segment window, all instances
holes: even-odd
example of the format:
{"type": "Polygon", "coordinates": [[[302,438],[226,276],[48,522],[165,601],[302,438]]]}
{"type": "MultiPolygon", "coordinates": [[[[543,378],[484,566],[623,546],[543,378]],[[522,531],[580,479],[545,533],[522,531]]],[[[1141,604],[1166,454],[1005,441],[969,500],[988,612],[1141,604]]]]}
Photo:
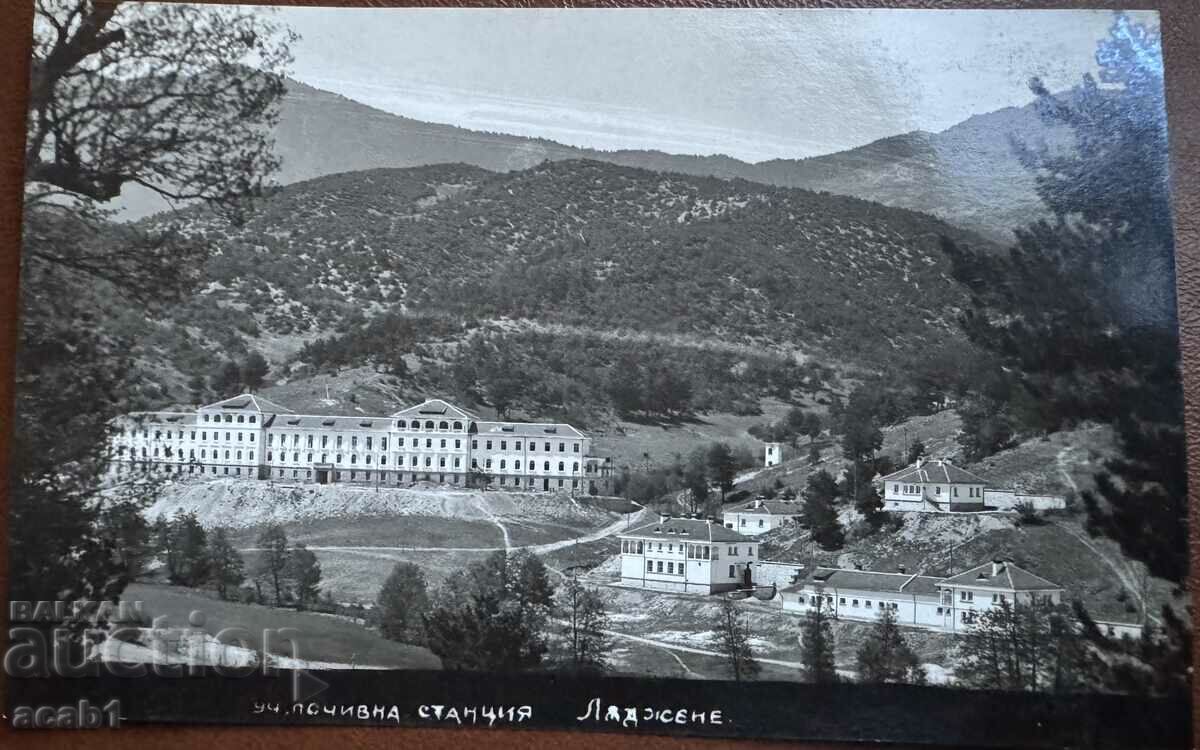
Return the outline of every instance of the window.
{"type": "Polygon", "coordinates": [[[460,467],[460,458],[455,456],[453,465],[456,469],[460,467]]]}
{"type": "Polygon", "coordinates": [[[449,425],[447,421],[441,421],[439,424],[439,429],[442,430],[447,430],[449,429],[449,425]]]}
{"type": "Polygon", "coordinates": [[[577,453],[580,452],[580,444],[576,442],[576,443],[573,444],[573,451],[577,453]]]}
{"type": "Polygon", "coordinates": [[[857,599],[853,599],[852,602],[852,606],[854,607],[858,607],[859,605],[859,600],[857,599]]]}
{"type": "Polygon", "coordinates": [[[501,439],[500,444],[500,449],[503,450],[507,450],[507,441],[501,439]]]}
{"type": "Polygon", "coordinates": [[[728,578],[736,578],[735,571],[735,565],[728,565],[728,578]]]}
{"type": "Polygon", "coordinates": [[[486,468],[490,469],[492,465],[492,460],[491,458],[487,458],[486,460],[485,458],[485,468],[486,468]]]}
{"type": "Polygon", "coordinates": [[[667,568],[666,572],[669,574],[674,574],[674,563],[672,562],[667,562],[667,568]]]}
{"type": "Polygon", "coordinates": [[[473,439],[471,442],[471,446],[472,450],[477,450],[478,448],[478,441],[473,439]]]}
{"type": "Polygon", "coordinates": [[[764,521],[763,519],[759,519],[758,522],[758,527],[761,528],[764,526],[764,521]]]}
{"type": "Polygon", "coordinates": [[[396,424],[397,428],[400,429],[405,429],[406,425],[406,424],[405,420],[398,420],[396,424]]]}
{"type": "Polygon", "coordinates": [[[964,602],[973,602],[973,592],[967,591],[960,591],[960,600],[964,602]]]}
{"type": "Polygon", "coordinates": [[[550,468],[550,462],[545,460],[544,465],[544,470],[549,472],[550,468]]]}
{"type": "MultiPolygon", "coordinates": [[[[298,463],[300,459],[299,460],[299,455],[301,455],[297,452],[293,452],[293,462],[294,462],[298,463]]],[[[311,461],[311,454],[309,460],[311,461]]]]}
{"type": "Polygon", "coordinates": [[[433,430],[434,428],[434,422],[431,420],[427,420],[425,423],[425,428],[428,430],[433,430]]]}
{"type": "Polygon", "coordinates": [[[638,540],[637,544],[637,548],[636,550],[637,554],[643,554],[643,542],[638,540]]]}
{"type": "Polygon", "coordinates": [[[550,452],[551,450],[551,445],[549,442],[545,442],[544,452],[550,452]]]}
{"type": "Polygon", "coordinates": [[[460,449],[461,447],[461,439],[455,439],[454,442],[454,448],[456,449],[460,449]]]}
{"type": "Polygon", "coordinates": [[[492,448],[492,442],[491,440],[487,440],[485,444],[485,449],[487,450],[491,450],[492,448]]]}
{"type": "Polygon", "coordinates": [[[659,560],[661,561],[657,561],[657,572],[662,573],[663,571],[663,561],[659,560]]]}
{"type": "Polygon", "coordinates": [[[379,448],[382,452],[387,450],[387,438],[383,436],[380,440],[380,444],[379,448]]]}
{"type": "Polygon", "coordinates": [[[839,600],[839,604],[841,605],[845,605],[846,603],[846,598],[844,597],[840,597],[839,600]]]}
{"type": "Polygon", "coordinates": [[[237,422],[240,423],[244,423],[246,418],[242,415],[238,415],[237,418],[237,422]]]}
{"type": "Polygon", "coordinates": [[[561,442],[559,444],[559,452],[564,452],[565,450],[565,443],[561,442]]]}
{"type": "Polygon", "coordinates": [[[899,484],[894,484],[893,487],[893,492],[898,494],[899,490],[899,484]]]}
{"type": "Polygon", "coordinates": [[[343,436],[341,435],[337,435],[336,438],[336,446],[337,448],[341,448],[343,444],[343,436]]]}
{"type": "Polygon", "coordinates": [[[506,468],[506,460],[504,459],[500,459],[499,466],[500,469],[502,470],[506,468]]]}
{"type": "Polygon", "coordinates": [[[646,566],[647,572],[653,572],[653,561],[649,560],[646,561],[646,566]]]}
{"type": "Polygon", "coordinates": [[[404,448],[404,439],[405,438],[401,437],[397,440],[398,447],[402,448],[403,446],[404,448]]]}
{"type": "Polygon", "coordinates": [[[446,448],[447,444],[447,440],[443,437],[440,441],[440,447],[442,448],[446,448]]]}
{"type": "Polygon", "coordinates": [[[426,448],[432,448],[432,438],[426,438],[426,448]]]}
{"type": "Polygon", "coordinates": [[[872,604],[871,600],[865,600],[865,607],[867,608],[871,608],[872,604]]]}
{"type": "Polygon", "coordinates": [[[350,457],[350,463],[352,464],[356,464],[357,462],[357,458],[356,454],[352,454],[350,457]]]}
{"type": "Polygon", "coordinates": [[[559,463],[558,461],[558,470],[560,473],[564,471],[564,462],[560,461],[559,463]]]}
{"type": "Polygon", "coordinates": [[[249,423],[253,424],[256,423],[256,416],[250,416],[249,419],[249,423]]]}
{"type": "Polygon", "coordinates": [[[453,429],[457,431],[462,429],[462,423],[459,421],[455,421],[453,424],[453,429]]]}
{"type": "Polygon", "coordinates": [[[944,613],[943,607],[938,606],[940,607],[937,607],[937,614],[939,615],[943,615],[944,613]]]}

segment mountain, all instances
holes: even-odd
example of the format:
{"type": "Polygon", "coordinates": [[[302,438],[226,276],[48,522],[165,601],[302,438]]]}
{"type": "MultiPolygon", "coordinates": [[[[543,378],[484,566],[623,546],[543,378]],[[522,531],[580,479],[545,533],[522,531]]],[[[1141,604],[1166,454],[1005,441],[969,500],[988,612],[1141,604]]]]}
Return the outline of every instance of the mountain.
{"type": "MultiPolygon", "coordinates": [[[[339,95],[290,80],[275,135],[276,149],[284,164],[277,178],[283,185],[334,173],[388,167],[407,167],[446,163],[468,164],[492,171],[524,170],[546,160],[590,159],[650,170],[753,181],[771,185],[832,192],[925,212],[1003,242],[1011,240],[1011,229],[1045,213],[1034,189],[1033,176],[1016,160],[1009,143],[1010,134],[1030,143],[1062,143],[1065,135],[1045,127],[1030,106],[1006,109],[972,118],[940,133],[911,132],[827,156],[749,163],[725,156],[690,156],[643,150],[601,151],[571,147],[548,140],[474,131],[449,125],[423,122],[383,112],[339,95]]],[[[123,198],[127,217],[136,219],[167,207],[153,194],[131,190],[123,198]]]]}
{"type": "Polygon", "coordinates": [[[554,396],[590,382],[591,401],[601,397],[607,371],[631,361],[687,379],[698,403],[749,404],[769,391],[785,396],[806,381],[810,391],[829,379],[829,367],[875,372],[943,362],[942,354],[964,344],[954,317],[965,298],[939,246],[942,235],[980,248],[987,241],[926,215],[843,196],[630,168],[594,161],[545,162],[527,170],[497,173],[462,164],[340,173],[289,185],[268,196],[246,223],[237,226],[198,207],[146,221],[169,224],[214,248],[203,270],[200,293],[154,322],[138,316],[143,360],[166,360],[184,383],[188,374],[214,374],[223,362],[253,348],[267,349],[277,371],[317,336],[340,336],[302,359],[311,367],[384,364],[388,370],[422,377],[444,393],[485,377],[487,367],[440,372],[430,368],[455,365],[455,351],[483,327],[505,335],[502,345],[478,351],[474,361],[494,360],[494,371],[512,370],[517,392],[554,396]],[[532,384],[552,369],[564,380],[532,384]]]}

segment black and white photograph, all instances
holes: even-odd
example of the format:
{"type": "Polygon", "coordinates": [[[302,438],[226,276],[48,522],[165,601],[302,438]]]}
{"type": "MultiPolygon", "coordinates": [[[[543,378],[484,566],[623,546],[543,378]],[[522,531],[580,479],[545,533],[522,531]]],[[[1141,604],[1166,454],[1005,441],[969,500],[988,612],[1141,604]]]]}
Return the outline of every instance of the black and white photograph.
{"type": "Polygon", "coordinates": [[[10,462],[8,722],[21,728],[150,722],[481,727],[1039,747],[1189,746],[1192,642],[1187,482],[1164,63],[1157,12],[1096,10],[281,8],[251,5],[35,0],[26,125],[18,351],[10,462]]]}

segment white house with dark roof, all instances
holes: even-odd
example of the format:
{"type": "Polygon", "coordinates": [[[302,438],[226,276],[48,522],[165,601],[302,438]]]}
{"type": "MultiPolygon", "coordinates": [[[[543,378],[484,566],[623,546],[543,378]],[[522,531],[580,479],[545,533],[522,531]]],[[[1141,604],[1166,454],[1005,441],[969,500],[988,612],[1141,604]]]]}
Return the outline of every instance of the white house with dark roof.
{"type": "Polygon", "coordinates": [[[757,498],[732,506],[722,512],[722,520],[725,526],[745,535],[756,536],[797,520],[801,513],[802,504],[794,500],[771,500],[757,498]]]}
{"type": "Polygon", "coordinates": [[[780,591],[784,609],[805,612],[819,606],[839,619],[874,621],[882,609],[891,609],[899,624],[931,628],[950,633],[966,631],[980,614],[1004,602],[1026,604],[1058,604],[1062,602],[1063,588],[1010,562],[997,560],[947,578],[907,574],[902,572],[882,572],[818,567],[808,579],[780,591]]]}
{"type": "Polygon", "coordinates": [[[983,511],[987,480],[973,473],[955,466],[946,460],[927,461],[918,459],[916,463],[882,478],[884,511],[983,511]]]}
{"type": "Polygon", "coordinates": [[[661,517],[617,535],[621,545],[620,581],[624,585],[662,591],[711,593],[749,587],[753,580],[753,567],[759,559],[759,543],[733,531],[710,519],[661,517]]]}
{"type": "Polygon", "coordinates": [[[525,490],[606,493],[611,491],[612,460],[591,455],[591,438],[568,424],[483,421],[470,412],[440,399],[431,399],[387,416],[345,416],[303,415],[254,394],[245,394],[197,408],[194,412],[139,412],[114,420],[111,442],[117,465],[207,477],[228,476],[289,481],[397,486],[423,482],[465,486],[471,478],[494,486],[525,490]]]}

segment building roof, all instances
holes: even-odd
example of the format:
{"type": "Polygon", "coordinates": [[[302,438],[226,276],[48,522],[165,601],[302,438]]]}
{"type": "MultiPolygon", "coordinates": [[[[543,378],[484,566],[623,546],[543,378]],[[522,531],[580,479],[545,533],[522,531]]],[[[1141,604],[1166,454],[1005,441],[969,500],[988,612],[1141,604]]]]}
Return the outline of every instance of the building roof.
{"type": "Polygon", "coordinates": [[[621,537],[636,537],[646,539],[676,538],[704,542],[738,542],[757,543],[754,539],[742,535],[718,523],[704,519],[668,518],[652,521],[618,534],[621,537]]]}
{"type": "Polygon", "coordinates": [[[277,413],[290,414],[292,410],[255,394],[244,393],[227,399],[200,407],[202,409],[219,409],[229,411],[253,411],[263,413],[277,413]]]}
{"type": "Polygon", "coordinates": [[[954,484],[988,484],[987,480],[973,473],[955,466],[945,460],[927,461],[918,460],[915,464],[883,477],[881,481],[886,482],[890,481],[909,482],[921,484],[939,484],[943,483],[954,484]]]}
{"type": "Polygon", "coordinates": [[[403,419],[445,419],[476,420],[477,416],[442,399],[429,399],[421,403],[398,411],[390,415],[392,418],[403,419]]]}
{"type": "Polygon", "coordinates": [[[940,584],[948,586],[979,586],[1017,591],[1026,590],[1060,590],[1062,587],[1021,568],[1010,562],[989,562],[943,580],[940,584]]]}
{"type": "Polygon", "coordinates": [[[119,417],[113,421],[171,425],[194,425],[198,421],[195,412],[162,412],[133,412],[119,417]]]}
{"type": "Polygon", "coordinates": [[[807,586],[822,586],[833,588],[885,593],[936,596],[939,578],[905,573],[895,573],[819,567],[808,580],[784,589],[784,591],[797,591],[807,586]]]}
{"type": "Polygon", "coordinates": [[[727,513],[742,513],[787,516],[793,516],[801,514],[802,503],[794,501],[772,500],[761,500],[761,506],[756,506],[757,500],[751,500],[729,507],[722,512],[727,513]]]}
{"type": "Polygon", "coordinates": [[[279,429],[329,429],[338,430],[369,429],[388,430],[391,425],[391,419],[387,417],[302,415],[279,415],[264,426],[279,429]]]}
{"type": "Polygon", "coordinates": [[[508,435],[535,438],[560,437],[578,438],[584,436],[580,431],[570,425],[562,423],[537,423],[480,421],[476,423],[476,430],[479,434],[496,435],[502,437],[508,435]]]}

